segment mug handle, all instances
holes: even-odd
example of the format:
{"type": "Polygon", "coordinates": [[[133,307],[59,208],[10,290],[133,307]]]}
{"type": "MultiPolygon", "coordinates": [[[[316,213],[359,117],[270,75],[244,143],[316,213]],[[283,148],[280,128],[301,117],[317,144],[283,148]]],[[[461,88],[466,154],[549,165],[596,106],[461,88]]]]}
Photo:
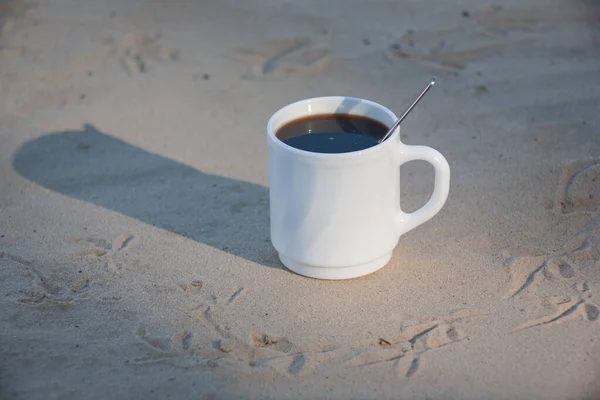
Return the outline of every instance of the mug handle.
{"type": "Polygon", "coordinates": [[[397,234],[401,235],[411,230],[427,221],[440,211],[447,199],[449,193],[450,179],[450,170],[448,162],[441,153],[434,149],[426,146],[411,146],[402,144],[398,147],[397,159],[400,166],[410,161],[417,160],[423,160],[428,162],[433,165],[435,172],[435,184],[433,193],[431,197],[425,205],[419,209],[411,213],[406,213],[401,210],[397,215],[395,222],[397,234]]]}

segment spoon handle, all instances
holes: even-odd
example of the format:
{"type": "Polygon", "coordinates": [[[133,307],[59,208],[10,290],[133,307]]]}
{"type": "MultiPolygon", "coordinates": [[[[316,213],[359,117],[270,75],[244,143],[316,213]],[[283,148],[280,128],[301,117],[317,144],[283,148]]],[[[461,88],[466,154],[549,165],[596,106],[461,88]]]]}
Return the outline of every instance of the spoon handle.
{"type": "Polygon", "coordinates": [[[400,124],[414,107],[429,90],[435,83],[436,79],[437,78],[433,77],[430,82],[419,95],[415,100],[407,109],[403,114],[394,124],[388,131],[379,141],[380,143],[387,139],[400,124]]]}

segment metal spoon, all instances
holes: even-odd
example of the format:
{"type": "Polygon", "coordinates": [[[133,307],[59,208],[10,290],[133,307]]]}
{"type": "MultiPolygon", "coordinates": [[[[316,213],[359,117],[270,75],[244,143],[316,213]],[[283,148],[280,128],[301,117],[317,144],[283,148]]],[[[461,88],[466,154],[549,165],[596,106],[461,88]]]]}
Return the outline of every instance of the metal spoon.
{"type": "Polygon", "coordinates": [[[380,143],[386,140],[400,124],[414,107],[435,83],[436,79],[437,78],[433,77],[430,82],[424,89],[416,99],[408,108],[404,113],[393,125],[388,131],[378,142],[380,143]]]}

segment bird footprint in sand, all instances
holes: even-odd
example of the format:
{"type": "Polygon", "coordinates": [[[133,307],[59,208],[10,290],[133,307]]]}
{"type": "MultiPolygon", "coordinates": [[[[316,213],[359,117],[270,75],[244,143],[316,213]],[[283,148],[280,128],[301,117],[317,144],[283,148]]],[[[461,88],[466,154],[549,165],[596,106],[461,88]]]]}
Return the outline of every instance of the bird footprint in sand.
{"type": "Polygon", "coordinates": [[[388,61],[401,60],[406,60],[418,63],[441,73],[448,72],[457,72],[466,68],[469,64],[483,60],[490,57],[496,56],[530,39],[527,38],[512,38],[498,37],[477,29],[466,29],[460,27],[443,30],[422,30],[416,31],[409,29],[401,36],[390,44],[385,54],[388,61]]]}
{"type": "Polygon", "coordinates": [[[101,238],[87,237],[89,238],[79,238],[75,239],[75,242],[80,243],[85,243],[92,246],[85,249],[72,252],[69,255],[83,257],[92,257],[95,259],[104,261],[104,265],[111,273],[116,274],[122,269],[123,264],[116,258],[136,245],[138,241],[136,236],[132,234],[123,234],[118,236],[111,242],[101,238]]]}
{"type": "Polygon", "coordinates": [[[572,320],[581,319],[593,322],[598,320],[600,313],[599,307],[589,301],[594,297],[587,282],[573,284],[572,288],[578,293],[578,295],[569,297],[565,296],[555,296],[546,298],[542,300],[543,304],[553,310],[553,313],[533,320],[527,321],[513,328],[513,332],[519,331],[539,326],[553,326],[567,322],[572,320]]]}
{"type": "Polygon", "coordinates": [[[170,61],[179,61],[181,54],[177,51],[172,51],[165,47],[162,41],[162,35],[158,33],[150,34],[138,34],[128,33],[118,39],[111,37],[104,39],[104,44],[107,49],[107,55],[117,57],[122,67],[126,72],[130,76],[147,72],[152,63],[156,63],[170,61]]]}
{"type": "Polygon", "coordinates": [[[531,255],[511,256],[506,258],[504,264],[510,279],[509,288],[504,297],[508,299],[518,296],[531,286],[537,278],[541,280],[545,278],[559,277],[563,279],[570,279],[575,277],[577,268],[577,262],[597,262],[600,255],[598,247],[599,243],[598,226],[600,221],[595,221],[592,228],[586,228],[576,236],[565,242],[562,248],[550,253],[544,250],[531,248],[525,250],[526,253],[539,255],[531,255]]]}
{"type": "Polygon", "coordinates": [[[292,37],[294,38],[278,39],[270,41],[254,49],[243,48],[234,50],[234,57],[243,60],[251,65],[250,71],[242,77],[249,79],[265,79],[285,76],[290,74],[307,73],[313,74],[318,73],[324,70],[328,64],[331,58],[331,51],[326,45],[313,43],[311,39],[303,37],[292,37]]]}
{"type": "Polygon", "coordinates": [[[410,29],[389,47],[390,59],[413,60],[425,66],[440,70],[448,69],[452,71],[463,70],[471,63],[495,56],[529,41],[534,40],[535,36],[526,34],[546,26],[582,21],[597,21],[598,16],[573,12],[566,12],[557,13],[551,10],[547,9],[541,11],[537,8],[529,9],[516,9],[495,5],[491,5],[473,13],[471,21],[456,28],[441,31],[428,29],[416,31],[410,29]],[[474,43],[466,49],[463,45],[469,43],[474,43]]]}
{"type": "Polygon", "coordinates": [[[363,368],[384,363],[392,364],[396,376],[402,378],[409,378],[416,373],[420,366],[420,357],[428,351],[465,340],[467,337],[454,323],[464,319],[486,316],[488,313],[461,311],[440,317],[431,321],[407,326],[396,337],[380,338],[369,346],[356,349],[354,354],[349,361],[351,365],[363,368]]]}
{"type": "Polygon", "coordinates": [[[227,317],[227,308],[243,297],[245,289],[240,287],[223,296],[208,295],[203,303],[191,307],[186,310],[206,323],[213,331],[216,337],[213,343],[213,347],[218,350],[219,354],[210,353],[214,363],[221,358],[236,360],[244,366],[249,368],[248,372],[271,370],[284,375],[293,376],[305,376],[313,373],[322,365],[332,358],[331,349],[320,345],[310,346],[301,349],[285,337],[262,332],[253,332],[248,337],[236,335],[232,332],[227,317]]]}
{"type": "Polygon", "coordinates": [[[481,312],[461,311],[424,322],[406,326],[397,337],[366,341],[358,347],[316,344],[298,346],[286,337],[263,332],[253,332],[246,336],[234,333],[229,324],[226,309],[243,296],[244,288],[237,288],[226,295],[218,296],[211,294],[206,297],[204,302],[185,309],[192,315],[197,317],[212,329],[214,336],[212,349],[194,349],[191,334],[181,333],[176,340],[167,341],[150,338],[144,331],[140,331],[137,336],[150,351],[149,355],[135,361],[139,363],[159,362],[176,359],[180,365],[185,360],[189,364],[208,360],[206,365],[217,366],[218,360],[225,359],[236,362],[249,373],[263,373],[269,370],[290,377],[301,377],[310,375],[327,366],[345,364],[359,368],[385,363],[393,363],[395,374],[400,377],[409,377],[416,373],[419,368],[421,355],[431,350],[462,341],[468,338],[457,325],[459,321],[488,315],[481,312]],[[175,348],[172,343],[185,343],[175,348]]]}
{"type": "Polygon", "coordinates": [[[35,304],[47,303],[57,305],[66,305],[81,297],[89,288],[89,278],[78,279],[70,284],[60,284],[38,272],[33,263],[22,258],[0,250],[0,261],[4,260],[8,264],[1,270],[0,281],[10,282],[9,288],[5,295],[10,298],[14,295],[18,303],[37,305],[35,304]]]}
{"type": "Polygon", "coordinates": [[[574,290],[577,295],[555,296],[542,299],[542,304],[553,309],[552,314],[519,324],[512,331],[518,331],[539,326],[552,326],[576,319],[581,319],[595,322],[598,318],[598,307],[590,301],[594,297],[587,281],[577,281],[578,275],[578,269],[572,259],[580,253],[588,250],[587,238],[579,247],[577,242],[571,247],[576,247],[573,251],[564,253],[559,257],[552,257],[548,259],[547,256],[527,257],[519,257],[511,261],[509,268],[512,280],[511,287],[506,298],[513,298],[519,295],[531,285],[538,276],[540,280],[548,279],[556,281],[556,279],[562,280],[566,283],[572,282],[569,288],[564,289],[568,291],[574,290]]]}
{"type": "MultiPolygon", "coordinates": [[[[513,298],[528,289],[536,280],[555,277],[567,280],[576,278],[578,266],[600,266],[600,219],[595,216],[574,236],[565,241],[562,247],[551,251],[529,247],[516,247],[509,252],[514,254],[505,259],[505,267],[510,277],[510,286],[505,296],[506,299],[513,298]]],[[[593,216],[600,208],[600,161],[595,159],[572,162],[565,167],[559,181],[557,192],[557,205],[560,212],[567,214],[573,212],[585,212],[593,216]]]]}
{"type": "Polygon", "coordinates": [[[579,160],[566,165],[561,175],[557,189],[556,200],[556,204],[560,211],[564,213],[568,213],[580,211],[585,211],[589,212],[600,211],[600,159],[591,159],[589,160],[579,160]]]}
{"type": "Polygon", "coordinates": [[[598,306],[592,303],[592,293],[587,282],[579,280],[579,271],[600,266],[600,220],[595,213],[599,210],[600,184],[600,163],[597,159],[572,162],[566,166],[560,178],[557,191],[557,205],[560,212],[566,214],[577,211],[593,217],[574,237],[565,241],[562,248],[551,251],[533,248],[515,248],[516,256],[508,257],[505,261],[505,267],[510,277],[510,286],[505,298],[511,299],[522,294],[536,282],[538,285],[545,280],[564,283],[566,295],[549,297],[542,300],[544,306],[552,308],[553,313],[523,323],[515,327],[513,332],[540,326],[552,326],[575,319],[581,319],[589,321],[597,321],[599,312],[598,306]],[[572,288],[577,294],[568,293],[572,288]],[[570,288],[565,284],[570,284],[570,288]]]}
{"type": "MultiPolygon", "coordinates": [[[[243,287],[239,287],[226,296],[221,297],[211,294],[205,298],[203,302],[194,304],[185,308],[185,311],[207,323],[207,325],[221,337],[230,338],[229,332],[230,328],[227,321],[224,317],[225,312],[227,307],[234,303],[243,293],[245,289],[243,287]]],[[[190,284],[184,284],[180,286],[184,292],[199,292],[202,287],[202,281],[194,281],[190,284]]]]}
{"type": "Polygon", "coordinates": [[[197,354],[197,350],[194,346],[194,335],[191,331],[185,330],[177,333],[168,339],[154,337],[150,335],[145,327],[140,327],[135,334],[138,342],[146,351],[146,356],[133,360],[133,363],[140,365],[145,364],[154,363],[171,360],[176,360],[184,358],[196,358],[198,362],[204,359],[201,355],[197,354]]]}

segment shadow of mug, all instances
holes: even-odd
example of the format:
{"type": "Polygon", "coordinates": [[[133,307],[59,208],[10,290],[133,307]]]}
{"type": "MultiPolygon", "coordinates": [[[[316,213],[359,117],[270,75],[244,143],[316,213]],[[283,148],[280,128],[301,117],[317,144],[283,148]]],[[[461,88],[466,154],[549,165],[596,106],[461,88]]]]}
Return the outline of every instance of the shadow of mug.
{"type": "Polygon", "coordinates": [[[100,131],[87,123],[82,131],[67,131],[50,133],[23,144],[14,155],[13,164],[17,172],[26,178],[44,187],[67,196],[94,204],[168,231],[179,234],[250,261],[274,268],[283,268],[269,239],[269,212],[268,189],[259,185],[234,179],[207,174],[175,161],[146,151],[100,131]]]}

